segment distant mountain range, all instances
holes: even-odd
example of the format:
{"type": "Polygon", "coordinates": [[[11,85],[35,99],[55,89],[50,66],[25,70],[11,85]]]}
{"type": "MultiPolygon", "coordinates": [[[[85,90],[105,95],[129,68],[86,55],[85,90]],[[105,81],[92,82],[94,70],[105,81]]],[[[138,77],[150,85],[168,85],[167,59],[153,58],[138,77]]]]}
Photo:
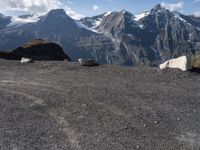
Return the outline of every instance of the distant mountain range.
{"type": "Polygon", "coordinates": [[[181,13],[169,11],[158,4],[150,10],[140,14],[136,15],[124,10],[116,12],[108,12],[97,16],[84,18],[80,20],[75,20],[69,17],[64,10],[60,9],[52,10],[44,16],[26,15],[18,17],[10,17],[0,14],[0,49],[1,51],[14,49],[33,39],[43,39],[60,44],[68,55],[74,60],[81,58],[92,58],[96,60],[100,63],[116,64],[129,66],[140,65],[147,65],[154,66],[168,59],[177,57],[181,55],[194,55],[200,52],[200,18],[181,14],[181,13]]]}

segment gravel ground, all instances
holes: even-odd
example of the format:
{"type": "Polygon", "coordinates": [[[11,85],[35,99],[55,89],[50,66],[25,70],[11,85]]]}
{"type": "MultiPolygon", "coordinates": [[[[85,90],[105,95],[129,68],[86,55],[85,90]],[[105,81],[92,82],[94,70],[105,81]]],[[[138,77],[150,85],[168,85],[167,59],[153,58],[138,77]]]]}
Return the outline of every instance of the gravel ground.
{"type": "Polygon", "coordinates": [[[133,68],[104,65],[97,67],[81,67],[77,63],[55,62],[36,62],[32,64],[23,64],[13,61],[6,61],[0,60],[0,149],[3,150],[135,150],[200,150],[200,74],[188,72],[182,72],[178,70],[169,70],[161,71],[156,68],[149,68],[145,67],[137,68],[133,68]]]}

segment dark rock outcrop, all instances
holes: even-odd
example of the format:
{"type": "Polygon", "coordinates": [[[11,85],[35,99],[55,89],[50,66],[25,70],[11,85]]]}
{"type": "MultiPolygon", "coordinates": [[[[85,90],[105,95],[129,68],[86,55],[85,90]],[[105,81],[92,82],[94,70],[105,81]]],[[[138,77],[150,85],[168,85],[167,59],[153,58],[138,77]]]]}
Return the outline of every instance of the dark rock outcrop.
{"type": "Polygon", "coordinates": [[[10,60],[19,60],[23,57],[21,57],[15,53],[11,51],[9,52],[0,52],[0,58],[10,60]]]}
{"type": "Polygon", "coordinates": [[[27,43],[20,47],[16,49],[9,52],[0,52],[0,58],[8,59],[9,60],[21,60],[22,57],[29,58],[30,58],[34,60],[56,60],[60,61],[67,60],[71,61],[70,57],[65,54],[63,50],[58,44],[52,43],[48,43],[47,41],[39,39],[35,40],[32,40],[34,41],[27,43]]]}

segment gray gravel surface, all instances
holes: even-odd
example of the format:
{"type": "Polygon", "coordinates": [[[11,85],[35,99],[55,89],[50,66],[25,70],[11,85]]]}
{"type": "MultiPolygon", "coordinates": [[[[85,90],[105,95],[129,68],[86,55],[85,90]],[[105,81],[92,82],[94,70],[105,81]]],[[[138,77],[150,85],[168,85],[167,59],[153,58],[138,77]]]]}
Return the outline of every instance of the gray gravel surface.
{"type": "Polygon", "coordinates": [[[167,70],[161,71],[156,68],[149,68],[145,67],[133,68],[104,65],[97,67],[81,67],[78,63],[56,62],[36,62],[32,64],[23,64],[13,61],[1,61],[0,62],[0,149],[3,150],[135,150],[139,149],[144,150],[200,150],[200,74],[188,72],[182,72],[178,70],[167,70]]]}

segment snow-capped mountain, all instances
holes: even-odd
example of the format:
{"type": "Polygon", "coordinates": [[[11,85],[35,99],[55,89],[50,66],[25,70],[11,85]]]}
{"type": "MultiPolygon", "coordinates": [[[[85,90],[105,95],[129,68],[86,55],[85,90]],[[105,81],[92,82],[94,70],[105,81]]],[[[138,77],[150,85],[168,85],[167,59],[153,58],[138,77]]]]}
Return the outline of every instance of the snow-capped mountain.
{"type": "Polygon", "coordinates": [[[92,17],[86,17],[80,20],[81,23],[89,27],[90,28],[94,29],[98,27],[107,16],[111,14],[111,12],[106,12],[103,14],[92,17]]]}
{"type": "Polygon", "coordinates": [[[135,20],[138,21],[143,18],[149,15],[150,13],[150,11],[146,11],[137,15],[135,15],[135,20]]]}
{"type": "MultiPolygon", "coordinates": [[[[92,31],[85,27],[81,27],[77,22],[77,20],[72,19],[67,15],[63,9],[55,9],[57,10],[52,10],[47,14],[43,16],[39,17],[39,20],[35,22],[22,24],[21,23],[13,25],[14,26],[9,25],[6,27],[0,30],[1,34],[0,35],[0,39],[2,39],[0,42],[0,48],[3,52],[3,50],[9,50],[14,49],[27,42],[36,39],[44,39],[50,42],[55,42],[59,44],[63,47],[65,51],[73,60],[77,59],[81,57],[90,58],[94,58],[98,60],[103,63],[107,62],[104,52],[112,50],[112,43],[109,38],[106,37],[101,34],[92,31]],[[97,53],[98,50],[101,53],[97,53]]],[[[12,24],[13,22],[9,23],[12,24]]]]}
{"type": "Polygon", "coordinates": [[[125,10],[113,12],[109,12],[93,17],[86,17],[80,20],[75,20],[68,16],[63,9],[51,10],[48,14],[41,16],[31,15],[21,16],[16,18],[6,17],[4,15],[0,15],[0,40],[0,50],[9,50],[17,47],[30,40],[37,39],[45,39],[59,44],[64,47],[65,52],[74,60],[80,57],[85,58],[91,58],[95,59],[101,63],[109,63],[125,65],[149,65],[153,66],[167,59],[176,57],[184,54],[189,55],[194,55],[200,51],[200,18],[184,15],[177,12],[173,12],[165,8],[158,4],[153,8],[140,14],[135,15],[125,10]]]}

